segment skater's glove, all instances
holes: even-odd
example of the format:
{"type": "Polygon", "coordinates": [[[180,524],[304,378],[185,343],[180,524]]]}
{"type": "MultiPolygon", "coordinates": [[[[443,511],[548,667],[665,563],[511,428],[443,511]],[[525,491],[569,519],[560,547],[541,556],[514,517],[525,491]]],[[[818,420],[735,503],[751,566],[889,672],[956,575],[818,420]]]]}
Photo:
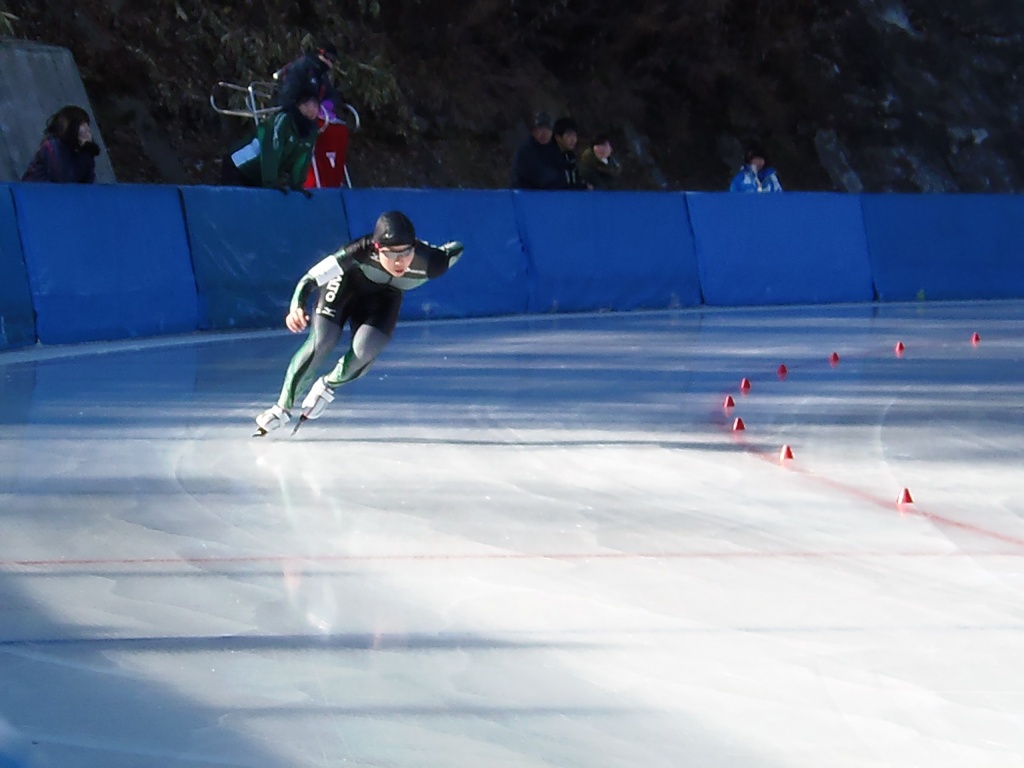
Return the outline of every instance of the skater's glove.
{"type": "Polygon", "coordinates": [[[458,241],[448,241],[439,248],[449,256],[448,267],[454,266],[461,257],[464,249],[463,244],[458,241]]]}
{"type": "Polygon", "coordinates": [[[306,199],[310,199],[313,195],[312,191],[308,189],[303,187],[298,190],[306,199]]]}

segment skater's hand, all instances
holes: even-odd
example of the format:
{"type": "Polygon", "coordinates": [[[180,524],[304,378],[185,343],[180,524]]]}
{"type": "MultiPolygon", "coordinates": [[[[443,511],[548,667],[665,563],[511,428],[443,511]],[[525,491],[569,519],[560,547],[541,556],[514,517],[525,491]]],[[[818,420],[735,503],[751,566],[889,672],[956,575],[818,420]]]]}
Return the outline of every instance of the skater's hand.
{"type": "Polygon", "coordinates": [[[291,331],[296,333],[304,330],[308,327],[309,318],[302,307],[297,307],[289,311],[285,319],[285,325],[291,331]]]}

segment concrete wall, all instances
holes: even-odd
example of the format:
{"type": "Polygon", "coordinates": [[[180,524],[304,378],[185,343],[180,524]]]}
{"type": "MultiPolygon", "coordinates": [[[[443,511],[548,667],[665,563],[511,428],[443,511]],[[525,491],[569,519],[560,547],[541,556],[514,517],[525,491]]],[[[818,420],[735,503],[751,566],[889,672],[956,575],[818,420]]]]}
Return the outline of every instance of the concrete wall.
{"type": "Polygon", "coordinates": [[[11,39],[0,39],[0,182],[19,180],[38,147],[48,118],[65,105],[73,104],[84,108],[91,118],[93,136],[102,151],[96,162],[97,182],[110,183],[116,180],[101,134],[72,54],[64,48],[11,39]]]}

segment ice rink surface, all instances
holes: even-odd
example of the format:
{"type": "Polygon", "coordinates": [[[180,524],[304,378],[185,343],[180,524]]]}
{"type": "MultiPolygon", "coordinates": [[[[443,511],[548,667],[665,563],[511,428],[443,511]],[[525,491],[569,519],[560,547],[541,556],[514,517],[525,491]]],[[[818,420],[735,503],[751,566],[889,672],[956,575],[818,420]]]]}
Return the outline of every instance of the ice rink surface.
{"type": "Polygon", "coordinates": [[[295,434],[252,439],[252,416],[275,400],[285,365],[300,339],[285,332],[198,336],[0,353],[0,715],[23,736],[33,768],[125,768],[367,766],[393,768],[840,768],[868,766],[1006,768],[1024,765],[1024,409],[1024,304],[1000,302],[659,312],[405,323],[369,374],[343,389],[327,414],[295,434]]]}

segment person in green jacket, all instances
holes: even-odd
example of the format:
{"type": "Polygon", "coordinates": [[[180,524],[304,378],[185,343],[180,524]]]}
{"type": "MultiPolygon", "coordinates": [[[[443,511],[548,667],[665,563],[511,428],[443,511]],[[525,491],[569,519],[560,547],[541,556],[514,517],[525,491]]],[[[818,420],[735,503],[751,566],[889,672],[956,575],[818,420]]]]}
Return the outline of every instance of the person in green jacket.
{"type": "Polygon", "coordinates": [[[303,191],[318,133],[316,118],[320,105],[318,94],[310,90],[304,90],[298,94],[294,103],[264,119],[257,128],[255,134],[236,146],[223,158],[222,183],[226,185],[272,188],[285,192],[292,190],[303,191]]]}
{"type": "Polygon", "coordinates": [[[607,134],[597,134],[593,139],[590,146],[584,151],[580,161],[580,174],[589,189],[611,191],[619,188],[622,168],[618,161],[613,155],[611,140],[607,134]]]}

